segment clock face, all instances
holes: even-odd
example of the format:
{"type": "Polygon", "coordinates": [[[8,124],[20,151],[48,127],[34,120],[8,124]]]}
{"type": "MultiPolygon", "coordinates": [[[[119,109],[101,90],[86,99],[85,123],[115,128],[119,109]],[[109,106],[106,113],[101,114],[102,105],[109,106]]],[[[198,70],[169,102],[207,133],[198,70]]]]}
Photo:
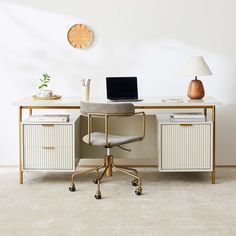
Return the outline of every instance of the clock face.
{"type": "Polygon", "coordinates": [[[93,37],[93,33],[91,29],[87,26],[83,24],[74,24],[69,30],[67,36],[69,42],[73,47],[82,49],[88,47],[92,42],[93,37]]]}

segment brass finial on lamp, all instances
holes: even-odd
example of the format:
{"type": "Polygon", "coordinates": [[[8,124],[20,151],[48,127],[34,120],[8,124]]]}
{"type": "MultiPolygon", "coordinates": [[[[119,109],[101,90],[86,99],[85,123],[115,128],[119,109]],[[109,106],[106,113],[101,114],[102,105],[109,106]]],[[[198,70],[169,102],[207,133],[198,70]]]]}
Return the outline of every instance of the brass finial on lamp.
{"type": "Polygon", "coordinates": [[[212,73],[202,56],[200,56],[190,57],[186,64],[184,72],[185,72],[185,75],[192,76],[196,77],[195,78],[195,80],[192,80],[189,85],[187,94],[189,98],[194,99],[200,99],[204,97],[205,93],[203,85],[201,81],[196,78],[199,76],[203,76],[212,75],[212,73]]]}

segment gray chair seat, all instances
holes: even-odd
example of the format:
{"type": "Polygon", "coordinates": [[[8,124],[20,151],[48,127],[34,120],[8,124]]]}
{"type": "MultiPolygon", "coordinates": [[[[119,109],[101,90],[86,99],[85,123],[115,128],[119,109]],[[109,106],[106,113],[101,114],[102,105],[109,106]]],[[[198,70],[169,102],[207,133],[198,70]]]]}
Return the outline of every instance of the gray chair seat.
{"type": "MultiPolygon", "coordinates": [[[[138,136],[123,136],[108,134],[108,146],[111,147],[119,145],[125,144],[142,140],[142,137],[138,136]]],[[[93,132],[90,137],[91,145],[100,146],[106,146],[105,134],[103,133],[97,132],[93,132]]],[[[88,135],[86,135],[83,137],[83,141],[87,143],[88,143],[88,135]]]]}

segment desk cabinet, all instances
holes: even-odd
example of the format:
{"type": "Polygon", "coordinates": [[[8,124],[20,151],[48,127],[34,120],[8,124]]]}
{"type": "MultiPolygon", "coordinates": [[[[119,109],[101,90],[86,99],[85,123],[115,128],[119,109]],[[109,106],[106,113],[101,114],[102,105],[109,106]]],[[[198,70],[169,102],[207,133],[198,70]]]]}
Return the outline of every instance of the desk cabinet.
{"type": "Polygon", "coordinates": [[[212,171],[213,167],[213,141],[212,122],[199,122],[189,123],[163,122],[159,122],[159,170],[162,171],[212,171]]]}
{"type": "Polygon", "coordinates": [[[26,171],[44,171],[42,170],[51,171],[73,171],[75,170],[79,160],[79,119],[73,119],[69,122],[65,123],[49,123],[51,124],[41,123],[23,122],[22,124],[23,158],[23,170],[26,171]]]}

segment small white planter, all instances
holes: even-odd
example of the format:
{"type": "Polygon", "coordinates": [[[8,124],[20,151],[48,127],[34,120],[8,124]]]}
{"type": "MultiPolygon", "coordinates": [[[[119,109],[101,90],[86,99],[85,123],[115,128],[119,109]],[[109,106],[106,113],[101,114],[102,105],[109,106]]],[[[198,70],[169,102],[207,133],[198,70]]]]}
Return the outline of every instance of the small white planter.
{"type": "Polygon", "coordinates": [[[53,95],[53,91],[51,90],[41,90],[38,94],[37,92],[37,96],[40,97],[52,97],[53,95]]]}

